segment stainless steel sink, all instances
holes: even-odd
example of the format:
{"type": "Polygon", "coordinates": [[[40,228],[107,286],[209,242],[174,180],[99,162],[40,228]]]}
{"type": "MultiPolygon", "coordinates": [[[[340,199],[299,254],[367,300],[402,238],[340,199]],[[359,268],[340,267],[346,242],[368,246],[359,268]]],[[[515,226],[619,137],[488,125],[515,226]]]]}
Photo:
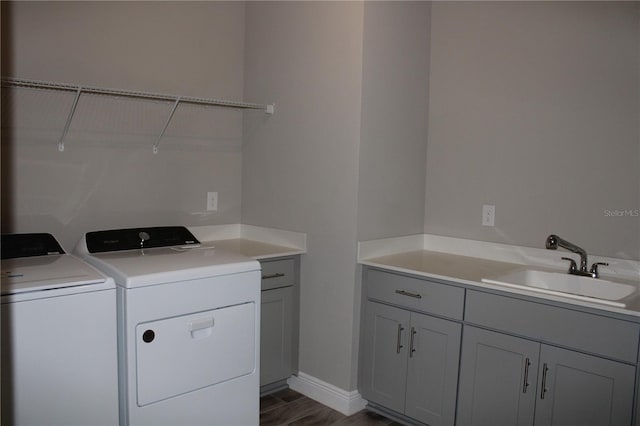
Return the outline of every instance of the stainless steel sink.
{"type": "Polygon", "coordinates": [[[625,308],[625,303],[619,301],[632,294],[637,290],[636,286],[588,277],[529,269],[525,269],[490,278],[483,278],[481,282],[519,288],[581,300],[592,301],[625,308]]]}

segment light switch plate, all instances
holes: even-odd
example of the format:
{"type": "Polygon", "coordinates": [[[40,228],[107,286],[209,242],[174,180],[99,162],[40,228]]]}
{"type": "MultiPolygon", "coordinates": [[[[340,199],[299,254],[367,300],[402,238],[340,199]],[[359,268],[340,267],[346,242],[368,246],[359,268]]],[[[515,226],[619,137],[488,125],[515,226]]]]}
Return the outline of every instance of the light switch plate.
{"type": "Polygon", "coordinates": [[[218,192],[208,192],[207,195],[207,211],[217,211],[218,207],[218,192]]]}

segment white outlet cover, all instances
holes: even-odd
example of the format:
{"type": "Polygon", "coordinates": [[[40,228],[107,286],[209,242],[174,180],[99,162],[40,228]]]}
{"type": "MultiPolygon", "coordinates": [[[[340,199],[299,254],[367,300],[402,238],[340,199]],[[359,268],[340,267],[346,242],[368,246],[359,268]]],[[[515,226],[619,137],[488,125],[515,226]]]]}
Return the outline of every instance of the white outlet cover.
{"type": "Polygon", "coordinates": [[[495,205],[483,205],[482,214],[482,225],[485,226],[495,226],[495,205]]]}

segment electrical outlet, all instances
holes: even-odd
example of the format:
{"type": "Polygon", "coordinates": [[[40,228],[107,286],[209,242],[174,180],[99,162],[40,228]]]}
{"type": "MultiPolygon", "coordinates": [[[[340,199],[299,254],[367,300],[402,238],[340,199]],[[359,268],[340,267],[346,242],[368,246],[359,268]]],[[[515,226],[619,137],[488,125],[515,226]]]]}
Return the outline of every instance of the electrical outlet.
{"type": "Polygon", "coordinates": [[[482,214],[482,225],[484,226],[488,226],[492,227],[495,226],[495,205],[483,205],[482,214]]]}
{"type": "Polygon", "coordinates": [[[218,207],[218,192],[208,192],[207,195],[207,211],[217,211],[218,207]]]}

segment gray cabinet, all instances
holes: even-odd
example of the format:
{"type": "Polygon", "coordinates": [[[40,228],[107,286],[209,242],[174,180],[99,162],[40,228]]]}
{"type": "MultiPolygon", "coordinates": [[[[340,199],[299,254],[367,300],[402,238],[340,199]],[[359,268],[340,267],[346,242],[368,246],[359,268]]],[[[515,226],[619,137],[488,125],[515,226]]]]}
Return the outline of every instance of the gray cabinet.
{"type": "Polygon", "coordinates": [[[412,313],[409,338],[406,398],[405,405],[405,415],[433,426],[440,425],[453,425],[455,417],[455,405],[457,386],[461,331],[461,324],[451,321],[441,319],[426,315],[412,313]]]}
{"type": "Polygon", "coordinates": [[[260,382],[262,394],[286,387],[286,380],[297,370],[297,356],[298,308],[298,257],[289,257],[272,260],[261,261],[262,273],[261,314],[260,357],[260,382]]]}
{"type": "Polygon", "coordinates": [[[536,404],[535,425],[543,425],[564,426],[569,425],[590,426],[627,425],[631,424],[635,376],[635,367],[629,365],[552,346],[541,345],[540,370],[538,376],[538,382],[541,386],[536,404]]]}
{"type": "Polygon", "coordinates": [[[529,424],[538,426],[553,425],[563,426],[616,425],[631,425],[640,325],[636,323],[593,313],[563,308],[539,302],[472,290],[468,290],[466,295],[465,320],[458,412],[458,425],[493,425],[500,416],[515,408],[525,410],[516,424],[529,424]],[[534,415],[529,414],[531,393],[515,396],[516,380],[510,382],[511,390],[501,381],[508,373],[517,378],[516,366],[485,384],[475,379],[490,371],[495,374],[488,365],[506,361],[498,358],[508,352],[519,355],[521,377],[524,381],[525,359],[530,361],[527,379],[531,386],[536,386],[534,415]],[[520,405],[506,404],[499,410],[493,410],[493,417],[483,417],[490,406],[481,404],[483,393],[493,394],[497,392],[505,394],[506,401],[517,400],[520,405]],[[482,355],[490,359],[483,366],[478,362],[482,355]],[[480,330],[467,324],[483,327],[496,331],[480,330]],[[537,365],[534,359],[533,352],[539,353],[537,365]],[[495,348],[489,357],[488,346],[495,348]],[[534,351],[532,344],[539,348],[534,351]]]}
{"type": "Polygon", "coordinates": [[[363,379],[361,383],[360,392],[367,400],[372,401],[397,412],[404,412],[404,400],[406,384],[407,358],[407,331],[410,320],[410,312],[408,311],[369,301],[366,306],[365,319],[363,333],[363,353],[361,370],[363,379]]]}
{"type": "MultiPolygon", "coordinates": [[[[364,267],[363,272],[363,313],[361,327],[359,390],[371,407],[411,424],[474,426],[553,426],[631,426],[637,382],[638,349],[640,345],[640,325],[638,321],[596,310],[563,305],[537,298],[500,293],[372,268],[364,267]]],[[[635,424],[640,425],[640,415],[635,424]]]]}
{"type": "Polygon", "coordinates": [[[465,326],[461,358],[457,425],[461,426],[484,425],[490,426],[509,425],[515,426],[532,425],[537,388],[536,384],[539,352],[539,343],[503,334],[465,326]]]}
{"type": "Polygon", "coordinates": [[[369,403],[433,426],[454,424],[461,332],[461,323],[421,313],[428,312],[431,306],[440,313],[446,313],[454,316],[462,313],[455,300],[462,306],[464,292],[459,288],[416,280],[412,278],[368,269],[364,286],[369,300],[365,303],[362,327],[359,391],[369,403]]]}
{"type": "Polygon", "coordinates": [[[635,367],[627,364],[552,346],[496,332],[465,325],[461,362],[457,424],[461,426],[526,425],[585,426],[630,425],[631,421],[635,375],[635,367]]]}
{"type": "Polygon", "coordinates": [[[292,373],[292,332],[293,290],[290,286],[277,289],[263,291],[261,305],[261,326],[260,345],[261,349],[260,358],[260,384],[265,385],[287,379],[292,373]]]}

